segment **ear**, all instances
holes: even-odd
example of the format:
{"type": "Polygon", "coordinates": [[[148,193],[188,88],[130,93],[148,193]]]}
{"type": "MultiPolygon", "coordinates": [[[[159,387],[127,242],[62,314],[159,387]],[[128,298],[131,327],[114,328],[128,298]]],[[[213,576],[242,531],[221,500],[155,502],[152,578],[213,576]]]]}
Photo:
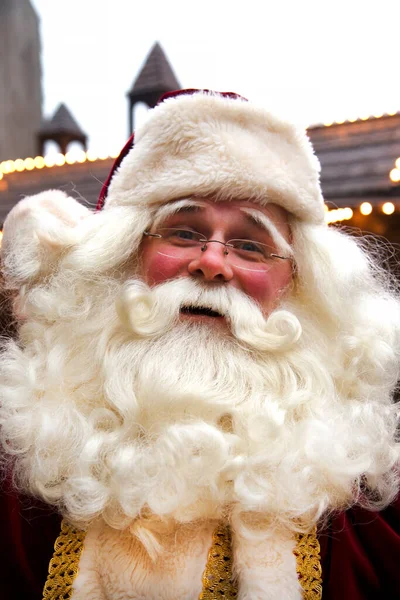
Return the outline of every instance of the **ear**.
{"type": "Polygon", "coordinates": [[[11,211],[4,222],[1,254],[4,276],[8,285],[17,288],[33,280],[45,277],[53,270],[65,250],[74,245],[78,240],[78,225],[80,221],[90,215],[91,211],[63,192],[55,190],[50,190],[20,201],[11,211]]]}

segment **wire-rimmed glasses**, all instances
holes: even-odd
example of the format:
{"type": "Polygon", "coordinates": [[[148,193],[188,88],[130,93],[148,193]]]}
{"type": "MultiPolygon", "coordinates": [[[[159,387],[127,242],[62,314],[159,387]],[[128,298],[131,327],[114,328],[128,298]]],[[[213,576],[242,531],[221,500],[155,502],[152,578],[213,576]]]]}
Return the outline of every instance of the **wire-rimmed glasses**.
{"type": "Polygon", "coordinates": [[[242,268],[253,270],[261,270],[258,268],[252,268],[248,265],[255,262],[254,266],[260,267],[270,265],[272,260],[277,259],[290,261],[291,257],[282,255],[272,246],[257,241],[246,239],[231,239],[225,242],[218,240],[208,239],[202,234],[194,230],[182,228],[159,228],[155,232],[145,231],[144,234],[146,237],[155,238],[163,241],[163,248],[159,250],[160,253],[175,259],[182,259],[194,252],[198,250],[205,252],[209,243],[217,243],[224,246],[224,255],[229,256],[232,263],[242,268]]]}

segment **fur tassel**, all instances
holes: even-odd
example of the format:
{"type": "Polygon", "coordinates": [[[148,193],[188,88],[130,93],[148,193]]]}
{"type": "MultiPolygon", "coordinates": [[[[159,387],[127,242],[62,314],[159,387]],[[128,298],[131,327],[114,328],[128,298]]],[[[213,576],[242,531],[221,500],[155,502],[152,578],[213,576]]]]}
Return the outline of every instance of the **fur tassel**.
{"type": "Polygon", "coordinates": [[[51,272],[64,249],[76,243],[77,239],[76,226],[81,220],[91,214],[91,211],[61,191],[50,190],[34,196],[25,198],[16,205],[9,214],[4,224],[4,229],[1,252],[4,275],[8,286],[18,288],[32,280],[44,277],[51,272]]]}

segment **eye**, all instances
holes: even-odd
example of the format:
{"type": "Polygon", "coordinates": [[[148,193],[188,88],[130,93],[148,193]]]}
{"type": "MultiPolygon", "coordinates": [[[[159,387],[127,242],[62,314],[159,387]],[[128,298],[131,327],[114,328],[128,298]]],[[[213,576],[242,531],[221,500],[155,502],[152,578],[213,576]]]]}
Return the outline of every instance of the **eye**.
{"type": "Polygon", "coordinates": [[[198,232],[189,229],[179,228],[165,228],[163,229],[159,229],[158,232],[161,236],[171,244],[182,245],[191,245],[200,243],[205,240],[204,236],[198,232]]]}
{"type": "Polygon", "coordinates": [[[264,256],[269,256],[271,253],[271,249],[266,245],[249,240],[230,240],[229,244],[233,246],[235,250],[245,253],[251,254],[256,253],[260,254],[264,256]]]}
{"type": "Polygon", "coordinates": [[[187,240],[191,241],[199,238],[199,234],[195,232],[189,230],[183,229],[176,229],[175,232],[175,236],[183,240],[187,240]]]}

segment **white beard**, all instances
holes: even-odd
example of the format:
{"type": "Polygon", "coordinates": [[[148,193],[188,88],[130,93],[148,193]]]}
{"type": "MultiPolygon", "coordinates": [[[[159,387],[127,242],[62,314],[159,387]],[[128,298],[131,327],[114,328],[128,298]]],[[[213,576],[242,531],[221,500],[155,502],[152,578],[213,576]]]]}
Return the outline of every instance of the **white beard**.
{"type": "Polygon", "coordinates": [[[150,289],[136,281],[117,290],[85,283],[81,289],[65,288],[52,299],[34,292],[28,302],[50,320],[54,309],[60,317],[45,324],[40,319],[23,327],[24,352],[13,346],[3,357],[3,438],[20,451],[16,467],[22,486],[58,506],[74,522],[83,526],[100,516],[115,529],[132,526],[139,515],[156,516],[181,522],[231,515],[243,535],[264,535],[276,527],[309,529],[329,508],[343,507],[353,502],[363,476],[374,482],[381,493],[390,479],[387,475],[396,459],[393,440],[395,420],[386,405],[372,405],[338,391],[337,378],[341,375],[342,353],[321,328],[294,300],[265,320],[256,304],[236,290],[223,287],[203,287],[185,278],[150,289]],[[179,322],[180,305],[204,305],[225,314],[230,328],[216,332],[211,325],[179,322]],[[85,313],[81,304],[91,293],[93,299],[85,313]]]}

